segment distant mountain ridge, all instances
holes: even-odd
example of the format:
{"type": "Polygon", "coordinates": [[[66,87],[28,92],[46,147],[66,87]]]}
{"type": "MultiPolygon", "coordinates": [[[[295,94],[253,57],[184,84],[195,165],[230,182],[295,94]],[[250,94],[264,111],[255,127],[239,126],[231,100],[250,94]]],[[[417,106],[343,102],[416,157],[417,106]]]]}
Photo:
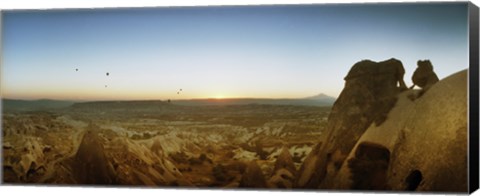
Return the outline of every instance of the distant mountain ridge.
{"type": "Polygon", "coordinates": [[[317,106],[332,106],[336,99],[322,93],[317,95],[309,97],[296,99],[294,98],[289,99],[285,98],[276,99],[266,98],[231,98],[217,99],[213,98],[197,99],[171,100],[171,102],[156,100],[135,100],[113,101],[86,101],[78,102],[74,101],[56,100],[47,99],[33,100],[2,99],[3,111],[30,111],[51,110],[73,108],[73,109],[86,108],[106,109],[107,108],[112,109],[116,108],[117,109],[131,107],[139,109],[152,107],[157,108],[163,108],[168,107],[168,105],[197,106],[237,105],[248,105],[252,104],[267,105],[284,105],[317,106]]]}
{"type": "Polygon", "coordinates": [[[2,99],[2,110],[7,111],[35,111],[44,110],[59,109],[66,108],[74,104],[75,103],[74,101],[56,100],[48,99],[30,100],[8,99],[2,99]]]}
{"type": "Polygon", "coordinates": [[[171,105],[167,101],[155,100],[126,100],[124,101],[99,101],[83,102],[75,103],[69,107],[70,109],[77,110],[85,110],[83,109],[89,110],[93,109],[98,110],[120,110],[124,109],[145,110],[165,109],[171,105]]]}
{"type": "Polygon", "coordinates": [[[281,98],[277,99],[269,98],[232,98],[216,99],[212,98],[200,99],[178,100],[172,101],[172,103],[182,105],[189,105],[193,106],[198,105],[238,105],[255,104],[278,105],[291,105],[314,106],[332,106],[336,99],[325,94],[322,93],[317,95],[309,97],[303,98],[281,98]]]}
{"type": "Polygon", "coordinates": [[[319,94],[314,96],[303,98],[306,99],[315,100],[319,100],[323,101],[332,102],[332,105],[334,101],[335,103],[336,98],[330,96],[323,93],[321,93],[319,94]]]}

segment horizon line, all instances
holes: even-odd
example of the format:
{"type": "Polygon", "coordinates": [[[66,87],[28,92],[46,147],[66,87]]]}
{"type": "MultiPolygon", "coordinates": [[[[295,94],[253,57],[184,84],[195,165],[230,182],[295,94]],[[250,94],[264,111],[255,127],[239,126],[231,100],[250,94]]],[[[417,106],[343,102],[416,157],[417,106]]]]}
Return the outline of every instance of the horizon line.
{"type": "Polygon", "coordinates": [[[331,96],[324,93],[320,93],[312,96],[303,97],[291,98],[279,98],[257,97],[224,97],[220,98],[218,97],[206,97],[178,99],[67,99],[45,98],[35,98],[33,99],[17,98],[1,97],[2,101],[7,99],[9,100],[30,101],[39,101],[43,100],[54,101],[61,101],[82,102],[91,102],[112,101],[169,101],[167,100],[174,101],[182,101],[203,100],[223,100],[244,99],[270,99],[274,100],[285,99],[289,100],[302,99],[307,99],[320,95],[324,95],[334,99],[337,99],[338,97],[331,96]]]}

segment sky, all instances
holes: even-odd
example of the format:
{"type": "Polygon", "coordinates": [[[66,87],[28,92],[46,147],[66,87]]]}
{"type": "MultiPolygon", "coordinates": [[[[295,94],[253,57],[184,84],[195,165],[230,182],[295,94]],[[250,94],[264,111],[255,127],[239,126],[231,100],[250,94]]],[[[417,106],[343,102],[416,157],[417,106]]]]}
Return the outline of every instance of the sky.
{"type": "Polygon", "coordinates": [[[370,4],[262,6],[236,6],[104,9],[30,10],[5,11],[2,16],[1,96],[5,98],[24,99],[99,100],[121,100],[255,97],[260,98],[301,98],[323,93],[335,97],[339,95],[344,85],[344,77],[353,64],[364,59],[379,61],[396,58],[402,61],[406,71],[404,79],[408,86],[412,84],[411,77],[419,59],[430,59],[439,78],[443,78],[468,67],[467,3],[457,3],[425,4],[370,4]]]}

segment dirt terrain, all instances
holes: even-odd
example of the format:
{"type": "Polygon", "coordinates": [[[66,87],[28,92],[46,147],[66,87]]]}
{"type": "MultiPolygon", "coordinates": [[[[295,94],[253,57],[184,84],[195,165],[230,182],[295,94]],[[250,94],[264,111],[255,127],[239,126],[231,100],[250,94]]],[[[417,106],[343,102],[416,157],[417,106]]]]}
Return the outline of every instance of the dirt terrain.
{"type": "Polygon", "coordinates": [[[322,131],[326,125],[330,107],[274,105],[256,105],[184,106],[158,101],[137,102],[99,102],[75,104],[69,108],[46,111],[24,112],[4,112],[2,122],[3,144],[3,183],[72,184],[166,186],[223,187],[227,188],[249,187],[241,182],[249,168],[266,179],[264,188],[291,188],[293,181],[287,183],[282,181],[281,176],[293,179],[296,172],[312,149],[322,138],[322,131]],[[289,166],[283,168],[282,164],[289,166]]]}

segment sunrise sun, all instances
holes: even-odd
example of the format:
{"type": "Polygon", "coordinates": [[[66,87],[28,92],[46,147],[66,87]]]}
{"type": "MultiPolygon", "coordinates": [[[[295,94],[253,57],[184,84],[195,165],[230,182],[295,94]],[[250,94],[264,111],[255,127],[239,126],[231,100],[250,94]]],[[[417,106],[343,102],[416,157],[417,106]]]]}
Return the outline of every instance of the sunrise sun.
{"type": "Polygon", "coordinates": [[[225,96],[221,94],[219,94],[212,97],[216,99],[221,99],[225,98],[225,96]]]}

